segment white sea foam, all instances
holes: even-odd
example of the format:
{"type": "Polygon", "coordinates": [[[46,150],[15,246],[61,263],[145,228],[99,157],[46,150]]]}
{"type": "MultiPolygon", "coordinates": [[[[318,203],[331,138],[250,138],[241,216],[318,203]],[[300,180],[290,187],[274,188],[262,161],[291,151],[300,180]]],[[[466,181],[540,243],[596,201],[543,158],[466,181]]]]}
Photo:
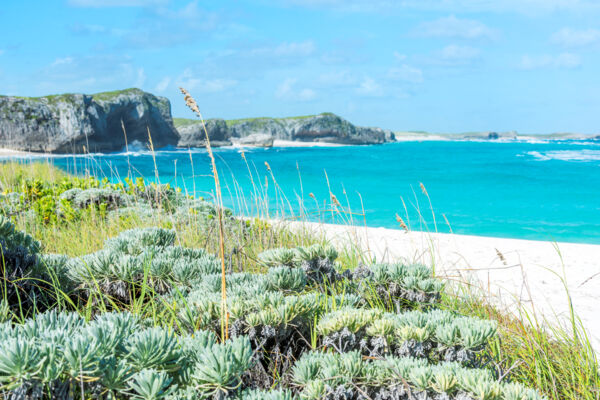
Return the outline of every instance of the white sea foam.
{"type": "Polygon", "coordinates": [[[535,158],[536,160],[541,161],[555,160],[568,161],[588,162],[591,161],[600,161],[600,150],[594,150],[587,149],[583,150],[560,150],[543,152],[533,151],[527,152],[527,154],[535,158]]]}

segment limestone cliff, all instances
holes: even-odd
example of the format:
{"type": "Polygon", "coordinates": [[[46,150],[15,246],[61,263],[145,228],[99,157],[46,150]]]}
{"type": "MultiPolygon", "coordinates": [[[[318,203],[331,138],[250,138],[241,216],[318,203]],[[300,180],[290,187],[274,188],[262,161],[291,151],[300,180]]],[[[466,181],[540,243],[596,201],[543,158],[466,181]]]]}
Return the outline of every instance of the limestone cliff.
{"type": "Polygon", "coordinates": [[[120,91],[99,93],[94,95],[76,94],[68,94],[31,98],[0,96],[0,147],[24,151],[62,153],[103,152],[117,151],[124,148],[126,139],[122,129],[121,120],[124,125],[128,142],[148,143],[148,129],[155,148],[177,144],[179,135],[173,124],[169,100],[137,89],[129,89],[120,91]]]}
{"type": "MultiPolygon", "coordinates": [[[[342,144],[379,144],[395,140],[394,133],[378,128],[368,128],[355,126],[346,120],[334,114],[327,113],[316,115],[299,117],[277,118],[260,118],[231,120],[227,121],[218,119],[206,121],[206,126],[211,142],[222,145],[231,143],[252,144],[252,140],[240,140],[246,138],[263,138],[268,135],[273,139],[292,141],[333,143],[342,144]]],[[[200,146],[204,144],[204,132],[199,121],[183,119],[176,119],[176,126],[181,137],[179,146],[200,146]]],[[[260,146],[264,146],[264,140],[261,140],[260,146]]]]}

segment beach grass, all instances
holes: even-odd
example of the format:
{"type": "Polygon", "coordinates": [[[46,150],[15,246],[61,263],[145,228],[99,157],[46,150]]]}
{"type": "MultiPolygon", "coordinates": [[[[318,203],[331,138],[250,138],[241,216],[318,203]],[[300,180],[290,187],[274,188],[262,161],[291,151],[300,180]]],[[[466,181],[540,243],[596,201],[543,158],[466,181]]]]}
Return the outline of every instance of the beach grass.
{"type": "MultiPolygon", "coordinates": [[[[479,291],[467,284],[453,284],[442,298],[442,306],[467,316],[483,317],[497,321],[499,335],[488,351],[489,363],[502,374],[509,373],[512,380],[535,388],[552,399],[600,399],[600,375],[596,355],[584,330],[579,324],[574,309],[571,327],[563,327],[554,321],[541,320],[524,307],[516,313],[508,314],[483,299],[479,291]]],[[[250,217],[236,219],[236,223],[224,225],[223,238],[218,235],[219,223],[209,224],[208,229],[199,229],[193,218],[183,222],[175,220],[167,214],[157,211],[148,219],[132,213],[116,218],[109,218],[97,213],[86,214],[76,224],[63,222],[43,223],[18,214],[11,216],[16,226],[41,241],[44,253],[59,253],[77,257],[101,249],[105,239],[131,228],[155,226],[176,229],[177,242],[182,245],[204,249],[213,254],[222,254],[227,267],[234,271],[260,271],[265,268],[258,262],[258,254],[267,248],[290,247],[326,242],[324,237],[306,229],[288,229],[285,224],[273,223],[263,218],[269,215],[268,210],[261,213],[260,218],[250,217]]],[[[59,293],[55,294],[64,309],[74,309],[82,315],[90,316],[96,308],[107,310],[118,307],[149,318],[161,325],[171,325],[178,322],[176,315],[157,311],[157,307],[148,299],[153,298],[152,288],[143,283],[136,298],[127,305],[107,304],[100,298],[75,304],[59,293]]],[[[52,166],[51,162],[33,162],[21,163],[10,162],[0,164],[0,191],[19,190],[18,184],[25,178],[56,182],[70,178],[69,174],[52,166]]],[[[320,209],[321,213],[331,214],[344,224],[362,225],[364,213],[356,212],[344,207],[332,194],[330,207],[320,209]]],[[[339,248],[342,264],[353,269],[369,258],[357,244],[350,241],[339,248]]],[[[260,196],[264,189],[257,185],[254,190],[255,198],[238,200],[246,209],[264,206],[267,202],[260,196]]],[[[285,194],[281,193],[281,208],[291,208],[285,194]]],[[[293,218],[301,220],[307,216],[300,211],[293,218]]],[[[275,171],[270,171],[272,181],[276,184],[275,171]]],[[[289,210],[282,210],[282,215],[289,214],[289,210]]]]}

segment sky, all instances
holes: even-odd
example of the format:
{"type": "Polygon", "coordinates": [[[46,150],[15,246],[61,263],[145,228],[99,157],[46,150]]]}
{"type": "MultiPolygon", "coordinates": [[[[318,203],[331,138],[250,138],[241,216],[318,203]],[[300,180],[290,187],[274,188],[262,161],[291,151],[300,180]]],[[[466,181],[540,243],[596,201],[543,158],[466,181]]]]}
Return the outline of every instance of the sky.
{"type": "Polygon", "coordinates": [[[397,131],[416,130],[433,132],[516,131],[523,133],[577,132],[600,133],[600,0],[277,0],[2,0],[0,11],[0,94],[30,96],[72,92],[89,93],[136,87],[170,99],[174,117],[192,117],[177,87],[185,87],[196,99],[205,118],[278,117],[333,112],[359,125],[376,126],[397,131]]]}

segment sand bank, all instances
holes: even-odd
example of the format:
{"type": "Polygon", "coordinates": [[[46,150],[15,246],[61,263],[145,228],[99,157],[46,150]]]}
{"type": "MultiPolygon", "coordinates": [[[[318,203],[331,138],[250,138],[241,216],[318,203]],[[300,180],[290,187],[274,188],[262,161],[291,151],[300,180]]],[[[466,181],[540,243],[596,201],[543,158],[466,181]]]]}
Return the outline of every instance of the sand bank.
{"type": "Polygon", "coordinates": [[[473,283],[481,293],[495,304],[509,311],[518,313],[518,309],[524,309],[551,322],[569,326],[569,301],[567,287],[576,313],[587,330],[595,350],[600,351],[600,315],[597,310],[600,305],[600,245],[564,243],[473,236],[452,234],[413,232],[381,228],[350,227],[338,225],[311,223],[289,223],[298,228],[302,226],[315,232],[324,234],[328,239],[338,243],[355,243],[378,260],[403,260],[435,265],[437,275],[453,280],[473,283]]]}
{"type": "Polygon", "coordinates": [[[0,157],[20,157],[38,155],[36,156],[43,155],[45,154],[43,153],[34,153],[28,152],[9,149],[4,148],[0,148],[0,157]]]}
{"type": "Polygon", "coordinates": [[[280,140],[276,139],[273,143],[273,147],[333,147],[348,146],[344,144],[331,143],[317,142],[308,142],[292,141],[280,140]]]}

